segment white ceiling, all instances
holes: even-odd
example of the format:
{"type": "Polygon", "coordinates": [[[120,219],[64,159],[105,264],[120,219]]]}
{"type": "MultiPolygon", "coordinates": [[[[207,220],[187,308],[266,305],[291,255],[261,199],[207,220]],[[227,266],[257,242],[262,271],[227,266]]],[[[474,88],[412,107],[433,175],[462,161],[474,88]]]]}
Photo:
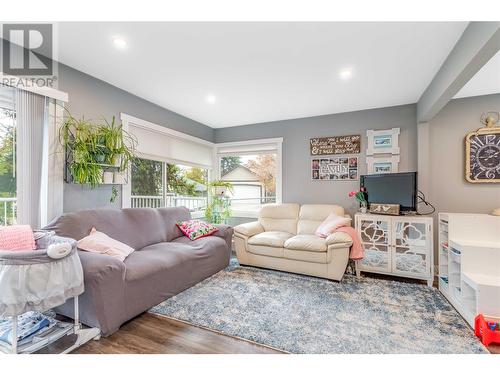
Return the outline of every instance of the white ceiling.
{"type": "Polygon", "coordinates": [[[373,23],[60,23],[58,33],[60,61],[159,105],[205,124],[216,128],[390,106],[416,102],[439,68],[466,27],[467,22],[373,23]],[[123,51],[113,47],[112,39],[117,36],[124,38],[128,46],[123,51]],[[346,81],[339,78],[339,71],[347,68],[352,69],[352,77],[346,81]],[[215,100],[212,104],[206,99],[210,96],[215,100]]]}
{"type": "Polygon", "coordinates": [[[500,93],[500,52],[499,52],[487,62],[459,92],[455,96],[455,98],[459,98],[497,93],[500,93]]]}

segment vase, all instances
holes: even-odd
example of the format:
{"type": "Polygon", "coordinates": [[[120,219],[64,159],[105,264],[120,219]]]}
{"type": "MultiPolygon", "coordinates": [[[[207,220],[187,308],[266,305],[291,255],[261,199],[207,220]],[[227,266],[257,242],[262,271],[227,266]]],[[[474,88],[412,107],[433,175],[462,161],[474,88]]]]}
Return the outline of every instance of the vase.
{"type": "Polygon", "coordinates": [[[126,173],[124,172],[114,172],[114,182],[115,184],[119,184],[121,185],[126,184],[126,173]]]}
{"type": "Polygon", "coordinates": [[[361,202],[360,203],[360,212],[364,214],[367,212],[367,202],[365,201],[361,202]]]}
{"type": "Polygon", "coordinates": [[[114,179],[113,172],[108,171],[104,171],[106,172],[103,172],[103,183],[106,184],[112,184],[114,179]]]}

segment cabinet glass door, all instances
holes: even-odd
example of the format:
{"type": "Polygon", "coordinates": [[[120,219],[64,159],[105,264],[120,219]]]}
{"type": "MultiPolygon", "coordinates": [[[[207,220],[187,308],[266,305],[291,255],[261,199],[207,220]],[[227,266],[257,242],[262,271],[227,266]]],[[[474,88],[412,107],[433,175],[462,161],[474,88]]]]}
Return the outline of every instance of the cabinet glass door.
{"type": "Polygon", "coordinates": [[[374,271],[391,272],[390,235],[390,220],[376,217],[378,218],[358,218],[358,231],[360,238],[365,250],[365,256],[361,263],[361,269],[368,271],[372,270],[374,271]]]}
{"type": "Polygon", "coordinates": [[[418,275],[425,276],[430,274],[430,261],[428,251],[431,239],[428,227],[428,223],[414,219],[409,219],[399,218],[393,220],[394,249],[392,256],[392,264],[393,272],[403,275],[418,275]]]}

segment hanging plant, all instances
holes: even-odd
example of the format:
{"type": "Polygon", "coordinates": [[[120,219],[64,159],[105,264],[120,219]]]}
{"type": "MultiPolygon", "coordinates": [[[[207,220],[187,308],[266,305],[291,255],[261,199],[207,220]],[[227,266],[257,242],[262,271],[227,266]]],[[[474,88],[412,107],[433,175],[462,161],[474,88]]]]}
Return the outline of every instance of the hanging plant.
{"type": "MultiPolygon", "coordinates": [[[[65,147],[68,172],[71,176],[72,182],[83,185],[88,184],[92,189],[102,185],[104,171],[118,171],[123,172],[127,171],[137,143],[134,137],[122,129],[122,125],[116,125],[114,115],[110,124],[106,119],[103,123],[95,123],[84,118],[78,119],[67,112],[67,117],[59,132],[59,141],[65,147]]],[[[112,188],[111,202],[115,202],[118,192],[116,186],[112,188]]]]}
{"type": "Polygon", "coordinates": [[[205,210],[205,219],[209,222],[214,224],[218,224],[225,223],[228,218],[232,216],[231,206],[231,202],[230,198],[227,194],[227,190],[228,191],[232,192],[233,185],[229,182],[220,180],[209,182],[208,186],[210,198],[211,199],[205,210]]]}

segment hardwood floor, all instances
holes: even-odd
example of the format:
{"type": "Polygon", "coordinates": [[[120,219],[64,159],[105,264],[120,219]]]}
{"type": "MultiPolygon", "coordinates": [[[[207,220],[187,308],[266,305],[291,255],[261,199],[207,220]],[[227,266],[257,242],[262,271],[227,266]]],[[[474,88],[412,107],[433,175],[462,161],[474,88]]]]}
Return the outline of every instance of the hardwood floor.
{"type": "MultiPolygon", "coordinates": [[[[89,342],[72,353],[81,354],[203,354],[280,354],[281,352],[250,342],[217,333],[164,317],[149,313],[145,313],[123,325],[119,331],[109,337],[104,337],[97,341],[89,342]]],[[[43,351],[43,353],[58,353],[61,347],[69,347],[76,337],[72,335],[43,351]]]]}

